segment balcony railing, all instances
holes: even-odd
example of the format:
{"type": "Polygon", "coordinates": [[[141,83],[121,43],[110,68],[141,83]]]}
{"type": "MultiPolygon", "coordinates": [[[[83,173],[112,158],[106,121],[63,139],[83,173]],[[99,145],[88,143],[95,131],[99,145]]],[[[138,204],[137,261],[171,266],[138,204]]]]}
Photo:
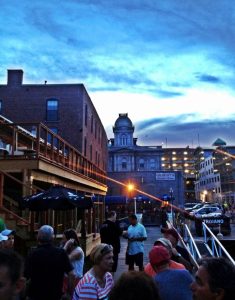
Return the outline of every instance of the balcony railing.
{"type": "Polygon", "coordinates": [[[64,140],[58,135],[41,123],[13,123],[2,117],[0,117],[0,139],[4,147],[1,147],[0,152],[1,158],[8,159],[31,159],[29,160],[40,159],[50,161],[50,163],[58,165],[70,171],[98,182],[105,185],[106,183],[106,172],[100,168],[85,157],[75,148],[64,140]]]}

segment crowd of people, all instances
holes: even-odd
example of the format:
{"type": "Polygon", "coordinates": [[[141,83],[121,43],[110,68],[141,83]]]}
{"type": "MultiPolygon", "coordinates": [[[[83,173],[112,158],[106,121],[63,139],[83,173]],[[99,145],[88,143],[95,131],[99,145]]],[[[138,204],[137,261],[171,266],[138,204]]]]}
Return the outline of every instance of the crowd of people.
{"type": "Polygon", "coordinates": [[[83,273],[85,256],[80,244],[77,233],[74,229],[66,229],[59,247],[54,245],[54,229],[48,225],[43,225],[39,230],[37,236],[37,247],[32,248],[24,261],[14,250],[14,230],[4,228],[0,235],[0,300],[21,300],[90,300],[94,299],[101,300],[148,300],[191,300],[229,300],[234,299],[235,291],[235,266],[225,258],[204,257],[198,262],[199,268],[195,271],[187,251],[178,244],[179,238],[177,231],[173,228],[162,230],[163,236],[155,241],[149,253],[149,262],[144,267],[144,242],[148,237],[144,226],[138,222],[136,215],[129,215],[130,225],[126,231],[121,230],[115,211],[108,213],[107,219],[100,228],[101,242],[93,248],[89,256],[92,266],[85,274],[83,273]],[[121,235],[127,240],[126,263],[129,269],[114,281],[114,275],[117,270],[121,235]]]}

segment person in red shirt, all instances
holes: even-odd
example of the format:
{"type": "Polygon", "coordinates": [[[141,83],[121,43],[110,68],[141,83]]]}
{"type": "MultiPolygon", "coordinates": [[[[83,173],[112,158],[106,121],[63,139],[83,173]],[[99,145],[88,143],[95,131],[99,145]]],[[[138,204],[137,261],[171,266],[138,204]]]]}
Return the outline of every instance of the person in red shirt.
{"type": "MultiPolygon", "coordinates": [[[[162,246],[166,248],[169,252],[171,258],[172,255],[172,245],[170,241],[168,239],[164,238],[159,238],[154,244],[154,246],[162,246]]],[[[150,263],[148,263],[145,267],[144,269],[145,273],[153,277],[154,276],[156,275],[156,272],[150,263]]],[[[169,263],[169,268],[172,269],[185,269],[185,266],[182,264],[176,262],[172,260],[170,260],[169,263]]]]}

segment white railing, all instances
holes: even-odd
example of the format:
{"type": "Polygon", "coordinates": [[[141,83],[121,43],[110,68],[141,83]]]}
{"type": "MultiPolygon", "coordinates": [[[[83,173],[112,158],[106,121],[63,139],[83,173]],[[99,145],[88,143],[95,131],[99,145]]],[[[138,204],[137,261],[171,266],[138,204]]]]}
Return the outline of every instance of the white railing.
{"type": "Polygon", "coordinates": [[[225,256],[229,259],[232,264],[235,265],[235,261],[234,260],[225,248],[218,239],[213,233],[207,225],[203,222],[202,222],[204,238],[204,243],[212,256],[216,257],[225,256]],[[210,241],[211,241],[211,246],[207,243],[210,241]]]}
{"type": "Polygon", "coordinates": [[[187,225],[185,224],[184,223],[185,232],[184,230],[185,238],[186,242],[187,240],[187,247],[193,258],[194,262],[198,268],[197,260],[201,258],[201,254],[200,253],[193,237],[187,225]]]}

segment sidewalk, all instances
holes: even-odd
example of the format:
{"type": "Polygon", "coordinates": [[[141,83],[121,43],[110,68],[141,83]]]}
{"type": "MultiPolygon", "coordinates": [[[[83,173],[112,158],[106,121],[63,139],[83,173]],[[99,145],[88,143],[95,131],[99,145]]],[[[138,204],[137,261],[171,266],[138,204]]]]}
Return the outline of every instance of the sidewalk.
{"type": "MultiPolygon", "coordinates": [[[[144,247],[145,251],[144,256],[144,265],[148,263],[148,254],[152,247],[154,243],[158,238],[162,237],[162,235],[159,227],[146,227],[147,234],[148,238],[147,239],[144,243],[144,247]]],[[[115,282],[120,276],[122,273],[128,271],[128,267],[125,263],[125,259],[127,243],[127,240],[123,238],[121,238],[121,251],[119,255],[118,265],[117,272],[115,272],[114,277],[115,282]]],[[[137,269],[138,271],[138,266],[137,269]]]]}

